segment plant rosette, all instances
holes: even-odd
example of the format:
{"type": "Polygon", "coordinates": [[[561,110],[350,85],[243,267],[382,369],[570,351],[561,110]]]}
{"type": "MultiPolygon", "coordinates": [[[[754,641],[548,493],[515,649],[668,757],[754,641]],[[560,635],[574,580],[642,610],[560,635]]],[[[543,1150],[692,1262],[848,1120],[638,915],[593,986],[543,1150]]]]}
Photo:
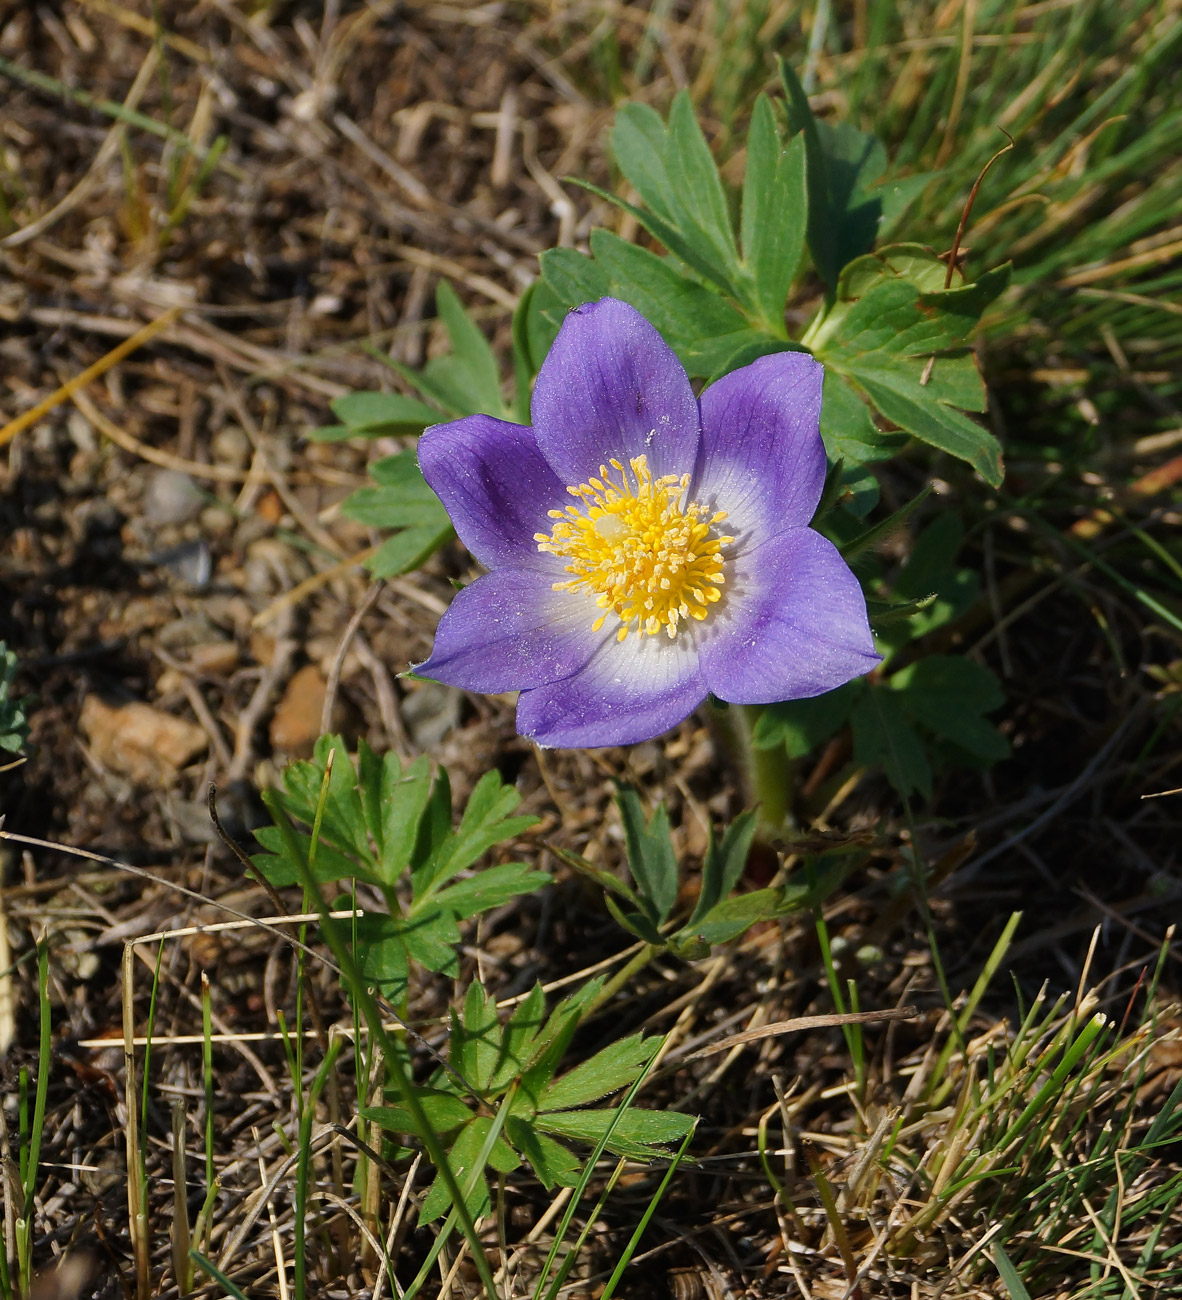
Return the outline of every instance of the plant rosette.
{"type": "Polygon", "coordinates": [[[654,327],[631,306],[608,297],[570,312],[537,376],[529,427],[479,414],[426,429],[418,445],[421,472],[446,509],[462,542],[488,572],[459,592],[439,624],[432,654],[415,672],[471,692],[518,692],[517,730],[542,746],[586,747],[628,744],[658,736],[685,718],[710,695],[731,704],[764,704],[821,695],[870,670],[878,661],[861,586],[832,543],[809,527],[824,488],[827,464],[819,429],[823,367],[806,353],[783,350],[721,377],[697,399],[682,365],[654,327]]]}

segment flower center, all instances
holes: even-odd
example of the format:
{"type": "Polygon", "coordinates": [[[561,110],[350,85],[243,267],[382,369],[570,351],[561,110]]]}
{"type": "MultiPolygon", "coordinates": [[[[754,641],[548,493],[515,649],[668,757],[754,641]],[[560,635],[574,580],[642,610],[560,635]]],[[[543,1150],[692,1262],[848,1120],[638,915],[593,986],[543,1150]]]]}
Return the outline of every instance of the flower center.
{"type": "Polygon", "coordinates": [[[726,511],[709,514],[699,503],[682,501],[691,476],[668,475],[654,480],[644,455],[632,458],[627,471],[618,459],[600,467],[599,477],[566,489],[579,503],[548,514],[556,521],[550,534],[534,534],[539,550],[569,560],[564,568],[573,578],[553,584],[554,590],[591,592],[603,613],[592,626],[597,632],[612,613],[621,621],[616,639],[623,641],[631,630],[642,636],[665,632],[672,640],[684,619],[702,620],[721,596],[720,585],[725,581],[721,548],[735,538],[713,535],[712,527],[726,518],[726,511]]]}

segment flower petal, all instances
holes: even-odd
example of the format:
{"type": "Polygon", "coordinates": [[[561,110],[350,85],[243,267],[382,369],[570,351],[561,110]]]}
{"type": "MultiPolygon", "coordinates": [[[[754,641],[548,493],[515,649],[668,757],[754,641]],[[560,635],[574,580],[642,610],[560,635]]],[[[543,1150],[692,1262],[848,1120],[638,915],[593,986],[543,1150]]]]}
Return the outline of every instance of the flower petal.
{"type": "Polygon", "coordinates": [[[613,457],[626,464],[634,457],[646,454],[652,475],[692,472],[698,447],[699,425],[697,403],[684,368],[654,327],[630,305],[607,297],[570,311],[539,372],[532,401],[532,417],[539,447],[563,483],[572,487],[585,482],[613,457]]]}
{"type": "Polygon", "coordinates": [[[728,511],[727,531],[736,536],[738,546],[756,545],[769,535],[809,524],[820,499],[826,475],[826,457],[819,431],[823,367],[805,353],[781,351],[728,374],[705,390],[701,398],[702,438],[691,496],[704,504],[728,511]]]}
{"type": "Polygon", "coordinates": [[[682,634],[672,641],[663,636],[630,636],[622,643],[613,638],[579,671],[563,680],[523,692],[518,701],[517,731],[543,746],[592,747],[629,744],[653,738],[679,723],[705,698],[707,691],[699,668],[697,650],[691,638],[682,634]]]}
{"type": "Polygon", "coordinates": [[[445,507],[462,542],[478,561],[491,568],[506,564],[547,570],[553,561],[538,551],[534,533],[549,533],[553,525],[546,512],[567,505],[568,495],[541,453],[530,428],[479,414],[428,428],[419,439],[418,453],[420,467],[426,480],[445,507]]]}
{"type": "Polygon", "coordinates": [[[501,568],[479,578],[457,594],[440,621],[430,658],[414,670],[419,674],[472,692],[493,693],[527,689],[560,680],[580,670],[611,633],[592,633],[592,625],[600,612],[591,598],[552,590],[550,575],[536,570],[501,568]]]}
{"type": "Polygon", "coordinates": [[[727,702],[757,704],[817,696],[869,671],[878,662],[861,586],[832,543],[813,530],[798,527],[762,543],[730,568],[724,599],[699,631],[702,671],[710,691],[727,702]]]}

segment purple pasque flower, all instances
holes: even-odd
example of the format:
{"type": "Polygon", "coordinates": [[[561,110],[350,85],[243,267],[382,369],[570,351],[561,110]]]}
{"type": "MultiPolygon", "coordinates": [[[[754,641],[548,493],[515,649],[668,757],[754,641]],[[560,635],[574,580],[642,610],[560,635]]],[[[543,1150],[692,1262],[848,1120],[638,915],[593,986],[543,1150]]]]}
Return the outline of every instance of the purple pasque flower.
{"type": "Polygon", "coordinates": [[[721,378],[696,399],[684,368],[653,326],[626,303],[606,297],[569,313],[536,379],[530,428],[480,414],[428,428],[419,442],[419,464],[470,552],[490,571],[459,592],[439,624],[432,655],[416,672],[482,694],[518,691],[517,730],[542,745],[582,747],[628,744],[655,737],[688,716],[710,693],[733,704],[759,704],[818,695],[868,671],[877,661],[861,587],[832,543],[808,527],[823,490],[827,462],[818,429],[823,368],[804,352],[778,352],[721,378]]]}

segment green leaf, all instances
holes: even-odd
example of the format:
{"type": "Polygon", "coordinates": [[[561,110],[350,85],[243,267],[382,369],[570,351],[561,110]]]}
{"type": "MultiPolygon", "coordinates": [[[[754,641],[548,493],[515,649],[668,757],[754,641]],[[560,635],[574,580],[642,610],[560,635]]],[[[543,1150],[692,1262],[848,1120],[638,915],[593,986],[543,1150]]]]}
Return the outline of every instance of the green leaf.
{"type": "Polygon", "coordinates": [[[662,1039],[635,1034],[611,1044],[549,1086],[539,1099],[538,1108],[542,1111],[562,1110],[583,1105],[606,1096],[632,1083],[640,1074],[660,1046],[662,1039]]]}
{"type": "Polygon", "coordinates": [[[688,924],[674,936],[674,945],[705,954],[712,945],[724,943],[743,933],[753,925],[783,914],[785,910],[783,893],[779,890],[768,888],[724,899],[695,921],[688,924]]]}
{"type": "Polygon", "coordinates": [[[373,391],[361,391],[346,394],[333,400],[329,405],[341,424],[313,431],[310,436],[314,441],[333,441],[351,437],[375,438],[419,433],[424,428],[439,421],[441,413],[433,407],[401,394],[373,391]]]}
{"type": "Polygon", "coordinates": [[[591,1144],[597,1144],[611,1128],[605,1147],[614,1154],[636,1159],[651,1159],[656,1153],[651,1148],[679,1141],[690,1131],[694,1122],[692,1117],[671,1112],[631,1109],[625,1111],[593,1109],[559,1112],[548,1112],[537,1117],[535,1125],[539,1130],[591,1144]]]}
{"type": "Polygon", "coordinates": [[[808,754],[838,731],[847,720],[863,685],[861,678],[816,697],[782,702],[766,706],[757,721],[753,736],[756,748],[769,749],[784,744],[790,758],[799,758],[808,754]]]}
{"type": "Polygon", "coordinates": [[[469,316],[451,285],[445,280],[440,280],[437,289],[437,311],[448,332],[452,348],[452,358],[467,380],[463,388],[471,396],[473,409],[496,415],[506,416],[501,391],[501,377],[496,357],[482,332],[469,316]]]}
{"type": "Polygon", "coordinates": [[[687,278],[672,262],[602,229],[591,233],[592,258],[567,250],[553,250],[541,255],[542,275],[556,292],[565,310],[609,294],[631,304],[657,328],[692,376],[708,378],[719,372],[741,350],[753,349],[757,354],[778,350],[777,343],[762,332],[752,328],[741,313],[708,288],[687,278]]]}
{"type": "Polygon", "coordinates": [[[699,898],[685,930],[691,928],[731,894],[741,879],[746,866],[751,845],[758,826],[758,812],[746,811],[738,816],[728,827],[720,844],[716,840],[712,827],[709,834],[707,850],[703,865],[699,898]]]}
{"type": "Polygon", "coordinates": [[[391,752],[386,755],[382,763],[376,805],[372,810],[370,819],[379,846],[380,874],[383,883],[391,887],[410,865],[431,790],[431,780],[428,760],[421,755],[404,769],[397,755],[391,752]]]}
{"type": "Polygon", "coordinates": [[[665,165],[666,129],[660,114],[647,104],[633,102],[624,104],[617,115],[610,137],[612,150],[620,169],[636,190],[643,203],[666,222],[673,225],[672,188],[665,165]]]}
{"type": "Polygon", "coordinates": [[[381,528],[428,528],[437,534],[450,526],[446,511],[436,499],[420,501],[410,500],[403,493],[380,487],[356,489],[346,500],[342,507],[342,513],[352,520],[367,526],[381,528]]]}
{"type": "Polygon", "coordinates": [[[1017,1269],[1006,1253],[999,1240],[992,1247],[993,1258],[1000,1277],[1011,1300],[1033,1300],[1017,1269]]]}
{"type": "Polygon", "coordinates": [[[938,599],[936,592],[925,597],[897,603],[867,600],[867,612],[872,628],[890,627],[894,623],[908,620],[932,606],[938,599]]]}
{"type": "Polygon", "coordinates": [[[451,1012],[452,1032],[449,1058],[470,1086],[481,1092],[488,1090],[501,1050],[501,1034],[495,999],[486,993],[478,982],[473,982],[468,989],[461,1013],[451,1012]]]}
{"type": "Polygon", "coordinates": [[[419,872],[443,851],[443,847],[452,836],[452,801],[450,780],[446,769],[441,767],[432,786],[420,827],[412,859],[412,872],[419,872]]]}
{"type": "Polygon", "coordinates": [[[843,467],[839,484],[841,491],[839,502],[852,517],[858,520],[863,520],[878,503],[880,494],[879,482],[874,472],[864,465],[853,464],[843,467]]]}
{"type": "Polygon", "coordinates": [[[589,981],[557,1005],[530,1046],[531,1059],[526,1070],[521,1077],[520,1095],[536,1108],[537,1100],[553,1078],[585,1011],[599,994],[604,982],[601,977],[589,981]]]}
{"type": "Polygon", "coordinates": [[[1004,699],[997,678],[988,668],[962,656],[932,655],[906,667],[890,678],[890,688],[902,694],[905,707],[911,718],[938,736],[952,742],[984,761],[993,762],[1009,756],[1009,742],[982,716],[1002,706],[1004,699]]]}
{"type": "Polygon", "coordinates": [[[408,954],[428,970],[443,974],[450,978],[458,978],[460,972],[458,946],[462,937],[454,915],[446,908],[430,903],[413,907],[402,923],[402,933],[408,954]]]}
{"type": "Polygon", "coordinates": [[[679,227],[713,251],[718,263],[728,274],[733,284],[738,270],[738,255],[726,197],[717,168],[696,117],[688,91],[683,89],[675,97],[671,107],[667,138],[666,160],[673,214],[679,227]]]}
{"type": "Polygon", "coordinates": [[[423,478],[414,451],[407,450],[375,462],[369,470],[377,486],[358,489],[342,502],[341,510],[344,515],[370,527],[401,530],[388,539],[366,565],[379,578],[389,577],[416,567],[453,536],[450,520],[445,509],[423,478]]]}
{"type": "MultiPolygon", "coordinates": [[[[268,852],[251,856],[252,864],[272,886],[278,889],[300,883],[302,879],[302,864],[307,864],[311,841],[310,835],[299,832],[287,820],[286,833],[276,826],[258,828],[254,833],[256,839],[268,852]]],[[[320,883],[329,883],[349,877],[357,871],[353,860],[322,843],[319,848],[312,875],[320,883]]],[[[286,817],[275,793],[268,791],[261,797],[274,818],[286,817]]]]}
{"type": "Polygon", "coordinates": [[[995,268],[972,282],[945,289],[946,264],[929,248],[914,243],[891,245],[855,260],[842,273],[836,297],[821,321],[810,329],[810,343],[837,357],[881,350],[900,356],[924,358],[966,345],[982,314],[1009,284],[1010,266],[995,268]]]}
{"type": "Polygon", "coordinates": [[[508,1087],[513,1080],[522,1076],[540,1051],[539,1044],[544,1042],[543,1028],[546,1022],[545,1011],[545,994],[540,984],[535,984],[528,995],[515,1009],[503,1031],[497,1062],[489,1082],[489,1090],[494,1094],[508,1087]]]}
{"type": "Polygon", "coordinates": [[[380,884],[361,797],[357,788],[357,773],[340,736],[327,735],[318,739],[312,760],[291,763],[283,770],[283,791],[268,791],[263,797],[277,825],[261,829],[255,836],[271,854],[259,856],[255,864],[276,888],[300,881],[301,863],[306,863],[311,849],[311,837],[290,823],[289,818],[310,827],[314,820],[330,751],[334,759],[312,874],[317,881],[325,883],[350,877],[380,884]]]}
{"type": "MultiPolygon", "coordinates": [[[[843,270],[836,299],[820,324],[809,331],[808,341],[823,361],[863,390],[886,419],[927,443],[970,463],[991,485],[999,486],[1002,474],[1000,447],[993,435],[962,412],[985,409],[984,389],[972,357],[963,347],[984,310],[1008,284],[1009,267],[997,268],[971,284],[943,290],[944,265],[931,250],[915,244],[895,245],[855,260],[843,270]]],[[[843,397],[843,409],[829,416],[840,424],[857,416],[843,397]]],[[[856,447],[847,450],[856,460],[856,447]]]]}
{"type": "Polygon", "coordinates": [[[342,736],[329,734],[317,739],[311,761],[291,763],[283,772],[284,800],[289,812],[309,825],[313,823],[331,753],[333,759],[321,829],[321,839],[353,854],[368,868],[374,864],[362,802],[357,787],[357,773],[342,736]]]}
{"type": "Polygon", "coordinates": [[[911,242],[885,246],[855,259],[844,267],[839,278],[837,297],[839,302],[851,303],[864,296],[878,284],[900,279],[905,280],[920,291],[933,292],[942,290],[947,272],[946,264],[927,246],[911,242]]]}
{"type": "Polygon", "coordinates": [[[530,404],[532,385],[545,353],[541,353],[535,362],[532,344],[530,322],[536,317],[539,281],[534,280],[525,289],[520,296],[511,321],[511,335],[514,372],[514,399],[511,405],[509,418],[521,424],[530,424],[530,404]]]}
{"type": "Polygon", "coordinates": [[[619,296],[613,289],[612,279],[606,269],[591,258],[573,249],[558,248],[545,251],[538,256],[545,295],[539,299],[539,315],[543,317],[549,331],[556,335],[567,313],[574,307],[609,296],[619,296]]]}
{"type": "Polygon", "coordinates": [[[659,926],[668,916],[676,900],[678,885],[678,866],[670,835],[668,818],[664,805],[658,805],[651,818],[646,821],[639,795],[633,787],[618,783],[616,798],[623,825],[629,868],[645,913],[654,926],[659,926]]]}
{"type": "Polygon", "coordinates": [[[457,831],[447,830],[415,869],[413,875],[416,899],[428,896],[459,872],[470,866],[495,845],[513,838],[537,823],[536,816],[509,817],[520,802],[520,796],[514,788],[503,783],[498,772],[492,770],[481,777],[468,802],[457,831]]]}
{"type": "Polygon", "coordinates": [[[509,863],[482,869],[469,878],[448,886],[434,896],[439,906],[447,908],[459,919],[464,919],[499,906],[517,896],[534,892],[550,882],[551,878],[547,873],[534,870],[524,863],[509,863]]]}
{"type": "Polygon", "coordinates": [[[898,434],[880,432],[875,424],[870,407],[845,376],[829,367],[824,374],[820,430],[830,463],[842,460],[851,466],[883,460],[895,454],[906,443],[906,437],[898,434]]]}
{"type": "Polygon", "coordinates": [[[787,100],[789,129],[803,135],[807,159],[808,195],[808,240],[813,262],[826,286],[835,290],[842,267],[873,246],[884,211],[884,196],[873,191],[871,184],[883,174],[887,161],[884,147],[874,138],[846,123],[832,124],[819,121],[812,112],[801,83],[783,58],[778,61],[787,100]]]}
{"type": "Polygon", "coordinates": [[[604,903],[612,917],[628,932],[646,943],[661,946],[664,942],[659,930],[650,918],[644,911],[625,911],[617,902],[611,893],[604,895],[604,903]]]}
{"type": "Polygon", "coordinates": [[[343,513],[359,522],[380,527],[397,527],[434,523],[447,518],[445,509],[423,477],[414,450],[407,450],[379,460],[370,465],[370,474],[377,487],[356,490],[342,505],[343,513]]]}
{"type": "Polygon", "coordinates": [[[892,594],[896,599],[922,601],[925,606],[908,621],[885,632],[882,639],[887,647],[896,647],[925,635],[964,613],[978,597],[979,579],[971,569],[957,567],[955,558],[963,537],[963,526],[955,512],[947,511],[938,515],[913,541],[910,554],[892,584],[892,594]]]}
{"type": "Polygon", "coordinates": [[[582,1162],[567,1148],[545,1134],[537,1131],[529,1121],[517,1116],[509,1116],[506,1122],[506,1131],[512,1144],[526,1158],[547,1191],[556,1186],[575,1187],[582,1169],[582,1162]]]}
{"type": "MultiPolygon", "coordinates": [[[[415,1094],[432,1129],[442,1136],[459,1128],[473,1118],[472,1111],[462,1098],[451,1092],[415,1085],[415,1094]]],[[[422,1136],[410,1112],[399,1106],[375,1106],[361,1109],[364,1118],[374,1121],[387,1130],[398,1133],[422,1136]]]]}
{"type": "Polygon", "coordinates": [[[725,201],[722,197],[722,226],[718,225],[717,195],[709,194],[716,186],[721,194],[719,176],[686,97],[683,111],[674,107],[668,132],[659,115],[647,105],[627,104],[619,112],[611,134],[612,148],[622,172],[633,185],[642,201],[639,207],[584,181],[579,184],[630,213],[675,256],[726,294],[735,292],[737,257],[725,201]],[[679,191],[696,180],[707,195],[705,208],[698,212],[679,191]],[[688,111],[690,126],[682,121],[679,131],[674,129],[672,118],[688,111]]]}
{"type": "Polygon", "coordinates": [[[992,434],[952,406],[932,397],[918,379],[890,371],[859,368],[856,380],[886,418],[930,445],[968,463],[994,488],[1000,487],[1004,477],[1000,444],[992,434]]]}
{"type": "Polygon", "coordinates": [[[409,383],[448,414],[458,416],[482,413],[505,419],[508,414],[501,391],[500,375],[495,356],[479,328],[468,315],[450,284],[441,280],[437,289],[437,311],[447,330],[452,349],[450,354],[431,358],[420,370],[414,370],[386,357],[386,363],[409,383]]]}
{"type": "Polygon", "coordinates": [[[639,899],[632,887],[608,870],[600,867],[573,851],[558,845],[549,845],[550,849],[561,861],[597,884],[607,894],[615,894],[627,901],[633,908],[639,908],[639,899]]]}
{"type": "MultiPolygon", "coordinates": [[[[461,1190],[469,1182],[478,1165],[480,1155],[493,1123],[491,1117],[479,1116],[472,1119],[460,1132],[448,1154],[448,1164],[461,1190]]],[[[418,1223],[423,1226],[439,1218],[451,1205],[451,1199],[441,1178],[437,1176],[424,1198],[418,1217],[418,1223]]],[[[465,1194],[465,1202],[472,1218],[477,1219],[489,1213],[491,1200],[487,1181],[481,1170],[474,1186],[465,1194]]],[[[497,1138],[489,1155],[488,1165],[501,1172],[510,1172],[520,1164],[519,1158],[502,1138],[497,1138]]]]}
{"type": "Polygon", "coordinates": [[[741,234],[744,262],[754,282],[755,299],[764,325],[778,337],[784,337],[784,312],[788,293],[797,273],[803,252],[808,221],[808,201],[804,136],[798,135],[785,150],[769,99],[761,94],[756,100],[747,139],[747,157],[742,200],[741,234]]]}
{"type": "Polygon", "coordinates": [[[871,688],[865,691],[855,705],[852,714],[853,745],[855,758],[858,763],[882,767],[893,787],[905,798],[916,792],[930,799],[932,791],[932,771],[922,740],[909,721],[900,695],[888,689],[871,688]]]}
{"type": "MultiPolygon", "coordinates": [[[[546,279],[538,279],[533,282],[523,300],[525,304],[524,319],[520,327],[521,346],[528,359],[528,363],[532,376],[537,374],[556,337],[566,310],[562,299],[546,279]]],[[[517,410],[514,418],[528,424],[530,415],[530,388],[519,388],[517,398],[517,410]]],[[[576,260],[581,256],[573,250],[550,250],[556,253],[561,251],[572,252],[576,260]]],[[[581,300],[590,301],[592,296],[581,300]]]]}
{"type": "Polygon", "coordinates": [[[450,523],[445,529],[426,526],[407,528],[395,533],[380,545],[378,551],[364,563],[375,579],[384,580],[411,571],[419,567],[454,536],[450,523]]]}
{"type": "Polygon", "coordinates": [[[377,990],[382,997],[394,1003],[400,1002],[405,993],[409,977],[409,956],[405,940],[403,918],[368,912],[355,920],[356,934],[355,958],[361,975],[366,984],[377,990]]]}

